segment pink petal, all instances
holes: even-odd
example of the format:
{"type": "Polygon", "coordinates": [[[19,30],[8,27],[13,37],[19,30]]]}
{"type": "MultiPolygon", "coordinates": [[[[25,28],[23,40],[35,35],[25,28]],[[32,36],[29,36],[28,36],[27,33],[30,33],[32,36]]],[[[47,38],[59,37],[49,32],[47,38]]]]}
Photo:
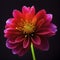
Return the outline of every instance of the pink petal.
{"type": "Polygon", "coordinates": [[[11,24],[13,20],[13,18],[9,18],[6,22],[6,24],[11,24]]]}
{"type": "Polygon", "coordinates": [[[40,35],[47,35],[52,34],[52,31],[50,27],[51,26],[47,27],[39,28],[41,29],[37,31],[37,34],[40,35]]]}
{"type": "Polygon", "coordinates": [[[12,48],[12,53],[15,54],[17,54],[23,49],[21,45],[17,45],[17,47],[13,49],[12,48]]]}
{"type": "Polygon", "coordinates": [[[15,38],[19,35],[9,34],[4,34],[4,37],[7,38],[15,38]]]}
{"type": "Polygon", "coordinates": [[[39,50],[46,51],[49,49],[49,44],[47,39],[43,38],[42,39],[44,40],[41,40],[41,43],[39,48],[41,49],[39,50]]]}
{"type": "Polygon", "coordinates": [[[41,40],[39,36],[35,36],[37,37],[31,38],[33,43],[36,45],[40,45],[41,44],[41,40]]]}
{"type": "Polygon", "coordinates": [[[29,39],[25,39],[23,42],[23,48],[27,48],[29,45],[29,39]]]}
{"type": "Polygon", "coordinates": [[[10,38],[6,40],[11,44],[16,44],[15,39],[16,38],[10,38]]]}
{"type": "Polygon", "coordinates": [[[21,12],[17,10],[13,10],[13,17],[17,18],[21,18],[22,17],[22,13],[21,12]]]}
{"type": "Polygon", "coordinates": [[[14,54],[18,54],[19,56],[23,56],[28,50],[29,48],[24,49],[22,46],[22,44],[18,44],[20,45],[17,45],[17,47],[13,49],[12,50],[13,55],[14,54]]]}
{"type": "Polygon", "coordinates": [[[20,43],[21,44],[24,39],[25,38],[23,38],[20,36],[19,35],[16,39],[16,37],[12,38],[12,37],[7,39],[9,43],[14,44],[19,44],[20,43]]]}
{"type": "Polygon", "coordinates": [[[16,38],[15,41],[17,43],[19,43],[23,41],[24,39],[24,37],[20,36],[16,38]]]}
{"type": "Polygon", "coordinates": [[[47,27],[49,24],[50,26],[50,24],[52,20],[53,15],[51,14],[45,14],[43,18],[39,20],[38,19],[37,26],[39,27],[43,26],[41,27],[47,27]],[[44,19],[44,17],[45,17],[45,18],[44,19]]]}
{"type": "Polygon", "coordinates": [[[48,26],[52,23],[50,23],[52,19],[52,14],[46,14],[45,19],[43,18],[39,20],[38,19],[37,25],[38,29],[42,29],[39,27],[45,27],[43,28],[50,27],[48,26]]]}
{"type": "Polygon", "coordinates": [[[35,7],[33,5],[30,10],[33,15],[35,14],[35,7]]]}
{"type": "Polygon", "coordinates": [[[8,28],[4,30],[5,35],[3,36],[7,38],[12,37],[10,38],[18,36],[22,33],[17,30],[13,28],[8,28]]]}
{"type": "Polygon", "coordinates": [[[52,32],[47,31],[43,31],[45,32],[36,33],[39,35],[45,35],[50,33],[52,32]]]}
{"type": "Polygon", "coordinates": [[[6,47],[10,49],[13,49],[17,47],[17,45],[16,44],[12,44],[8,42],[8,39],[6,42],[6,47]]]}
{"type": "Polygon", "coordinates": [[[54,33],[51,29],[47,28],[49,29],[46,28],[46,30],[43,30],[39,32],[36,33],[41,36],[50,37],[54,35],[55,35],[55,31],[54,33]]]}
{"type": "Polygon", "coordinates": [[[29,11],[29,13],[28,11],[25,15],[25,19],[29,21],[27,22],[31,22],[35,14],[35,10],[34,6],[32,6],[29,11]]]}
{"type": "MultiPolygon", "coordinates": [[[[44,25],[39,28],[38,27],[36,31],[38,35],[42,35],[48,37],[54,36],[57,31],[57,26],[51,23],[48,24],[50,25],[42,24],[44,25]]],[[[48,23],[48,22],[47,21],[47,23],[48,23]]]]}
{"type": "Polygon", "coordinates": [[[43,25],[43,27],[49,26],[51,23],[53,16],[52,14],[46,14],[45,17],[45,21],[43,25]]]}
{"type": "Polygon", "coordinates": [[[29,49],[22,49],[18,54],[18,56],[22,56],[26,54],[28,50],[29,49]]]}
{"type": "Polygon", "coordinates": [[[11,27],[15,28],[14,19],[15,18],[9,18],[6,22],[5,28],[7,28],[11,27]]]}
{"type": "Polygon", "coordinates": [[[33,5],[30,10],[30,19],[32,19],[34,17],[35,13],[35,7],[33,5]]]}
{"type": "Polygon", "coordinates": [[[50,30],[55,33],[57,30],[57,26],[56,25],[51,23],[50,26],[50,30]]]}
{"type": "Polygon", "coordinates": [[[30,10],[30,8],[25,6],[23,6],[22,9],[23,14],[25,14],[29,12],[30,10]]]}
{"type": "Polygon", "coordinates": [[[36,14],[36,18],[39,20],[45,17],[46,12],[43,8],[43,10],[41,10],[36,14]]]}
{"type": "Polygon", "coordinates": [[[50,23],[52,21],[53,15],[51,14],[46,14],[46,21],[47,19],[50,23]]]}
{"type": "Polygon", "coordinates": [[[41,40],[41,44],[39,46],[37,45],[33,45],[38,49],[39,49],[43,51],[48,51],[49,49],[49,44],[47,39],[43,37],[41,40]]]}
{"type": "Polygon", "coordinates": [[[8,28],[4,30],[4,33],[13,33],[11,34],[15,33],[13,34],[19,34],[19,31],[14,28],[8,28]]]}
{"type": "Polygon", "coordinates": [[[45,22],[45,20],[44,19],[40,19],[37,23],[36,28],[37,26],[37,30],[42,29],[40,28],[45,22]]]}
{"type": "Polygon", "coordinates": [[[9,24],[7,24],[6,23],[5,28],[16,28],[16,25],[13,23],[9,24]]]}
{"type": "Polygon", "coordinates": [[[23,6],[22,10],[23,14],[23,18],[25,19],[25,21],[31,22],[32,19],[35,14],[35,9],[33,5],[30,9],[30,7],[23,6]],[[24,17],[24,16],[25,16],[26,17],[24,17]]]}

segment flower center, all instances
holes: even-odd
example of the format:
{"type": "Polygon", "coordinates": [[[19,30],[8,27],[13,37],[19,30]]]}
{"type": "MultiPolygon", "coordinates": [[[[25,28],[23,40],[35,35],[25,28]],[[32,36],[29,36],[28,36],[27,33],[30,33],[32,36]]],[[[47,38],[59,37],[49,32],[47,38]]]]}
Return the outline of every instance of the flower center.
{"type": "Polygon", "coordinates": [[[30,23],[26,23],[25,25],[24,23],[23,29],[22,29],[24,33],[32,33],[34,30],[34,25],[30,23]]]}

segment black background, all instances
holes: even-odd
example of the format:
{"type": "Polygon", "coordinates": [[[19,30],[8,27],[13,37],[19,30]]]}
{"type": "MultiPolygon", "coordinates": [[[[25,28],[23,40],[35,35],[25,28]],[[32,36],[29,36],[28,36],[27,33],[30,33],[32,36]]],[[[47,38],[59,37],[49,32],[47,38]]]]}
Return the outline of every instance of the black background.
{"type": "Polygon", "coordinates": [[[36,13],[37,12],[41,9],[46,9],[47,13],[52,13],[53,15],[53,21],[52,22],[57,25],[58,29],[58,33],[57,31],[56,35],[49,39],[50,48],[49,51],[45,52],[43,52],[39,50],[37,50],[35,49],[36,56],[37,60],[56,60],[54,59],[59,60],[60,54],[60,45],[59,32],[59,19],[60,21],[59,16],[60,12],[59,11],[59,7],[60,9],[59,5],[59,1],[58,0],[54,1],[56,0],[0,0],[0,60],[32,60],[32,58],[30,50],[22,57],[18,57],[17,55],[13,55],[11,51],[11,49],[10,51],[7,47],[6,49],[5,43],[6,39],[4,37],[4,33],[3,32],[6,20],[11,17],[12,17],[12,11],[15,9],[21,10],[22,6],[27,5],[25,6],[30,6],[34,5],[36,9],[36,13]]]}

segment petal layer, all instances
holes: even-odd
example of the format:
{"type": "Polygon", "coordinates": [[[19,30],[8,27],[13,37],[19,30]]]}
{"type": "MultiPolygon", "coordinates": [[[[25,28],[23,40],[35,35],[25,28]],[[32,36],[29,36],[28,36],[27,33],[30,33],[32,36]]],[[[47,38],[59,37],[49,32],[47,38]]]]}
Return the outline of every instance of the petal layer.
{"type": "Polygon", "coordinates": [[[6,47],[10,49],[13,49],[17,47],[17,45],[16,44],[12,44],[8,42],[8,39],[6,42],[6,47]]]}
{"type": "Polygon", "coordinates": [[[17,10],[13,10],[13,17],[16,18],[21,18],[22,17],[22,13],[21,12],[17,10]]]}
{"type": "Polygon", "coordinates": [[[44,51],[48,51],[49,49],[49,44],[47,39],[44,39],[41,41],[40,50],[44,51]]]}
{"type": "Polygon", "coordinates": [[[41,43],[40,37],[39,36],[35,36],[37,37],[31,38],[33,43],[36,45],[40,45],[41,43]]]}
{"type": "Polygon", "coordinates": [[[25,39],[23,42],[23,48],[27,48],[29,45],[29,39],[25,39]]]}
{"type": "Polygon", "coordinates": [[[50,21],[51,23],[53,16],[52,14],[46,14],[46,21],[47,19],[49,23],[50,21]]]}
{"type": "Polygon", "coordinates": [[[35,47],[43,51],[48,51],[49,49],[49,44],[47,39],[46,38],[42,38],[41,40],[41,44],[38,46],[35,45],[35,47]]]}

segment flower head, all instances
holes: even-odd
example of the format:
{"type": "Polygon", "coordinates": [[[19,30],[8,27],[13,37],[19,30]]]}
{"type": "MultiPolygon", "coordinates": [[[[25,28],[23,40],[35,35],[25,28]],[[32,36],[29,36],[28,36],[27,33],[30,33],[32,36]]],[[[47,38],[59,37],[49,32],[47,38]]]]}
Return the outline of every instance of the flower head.
{"type": "Polygon", "coordinates": [[[23,6],[22,8],[22,12],[21,12],[17,10],[13,10],[13,18],[9,18],[6,22],[6,24],[4,32],[5,34],[3,35],[7,38],[6,43],[6,47],[7,47],[12,50],[13,55],[14,54],[18,54],[16,55],[23,56],[29,49],[32,42],[34,46],[35,47],[43,51],[47,51],[49,48],[48,37],[50,37],[54,35],[55,35],[55,34],[57,30],[56,24],[55,26],[53,23],[51,23],[53,15],[51,14],[47,14],[45,10],[44,9],[39,11],[38,13],[35,13],[35,9],[34,6],[30,7],[23,6]]]}

